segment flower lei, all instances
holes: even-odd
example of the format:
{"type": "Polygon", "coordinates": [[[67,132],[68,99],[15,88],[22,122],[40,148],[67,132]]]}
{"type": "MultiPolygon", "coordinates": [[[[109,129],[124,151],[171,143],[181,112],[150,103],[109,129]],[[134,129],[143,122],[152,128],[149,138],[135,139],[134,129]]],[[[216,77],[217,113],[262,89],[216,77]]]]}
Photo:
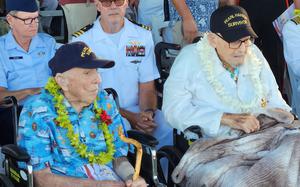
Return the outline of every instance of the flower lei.
{"type": "Polygon", "coordinates": [[[221,82],[217,80],[216,76],[214,72],[213,61],[216,60],[216,55],[214,49],[210,45],[207,38],[207,34],[206,33],[201,41],[197,43],[197,48],[200,59],[201,64],[204,72],[208,81],[213,88],[216,93],[221,99],[223,103],[236,109],[240,110],[240,112],[250,112],[261,103],[261,106],[264,107],[265,101],[264,94],[264,90],[260,80],[259,74],[261,66],[261,61],[254,55],[252,51],[248,51],[248,59],[252,59],[247,61],[247,62],[251,68],[250,73],[249,71],[251,82],[253,83],[255,92],[255,97],[251,101],[246,103],[242,101],[238,98],[233,97],[226,93],[225,89],[221,82]]]}
{"type": "Polygon", "coordinates": [[[115,148],[113,142],[113,135],[109,132],[108,127],[112,122],[112,121],[109,115],[107,115],[106,111],[102,109],[97,107],[97,100],[94,101],[94,108],[95,116],[100,122],[98,126],[103,132],[106,143],[107,148],[107,152],[101,152],[97,155],[92,151],[88,151],[88,146],[80,142],[79,138],[79,134],[75,134],[74,130],[68,115],[68,112],[65,105],[63,104],[64,96],[60,93],[60,89],[61,89],[52,76],[50,77],[47,84],[45,88],[53,97],[53,101],[55,104],[55,106],[58,116],[56,119],[60,127],[67,129],[67,136],[72,146],[80,156],[80,157],[88,159],[89,163],[96,163],[102,165],[104,165],[112,161],[115,152],[115,148]]]}

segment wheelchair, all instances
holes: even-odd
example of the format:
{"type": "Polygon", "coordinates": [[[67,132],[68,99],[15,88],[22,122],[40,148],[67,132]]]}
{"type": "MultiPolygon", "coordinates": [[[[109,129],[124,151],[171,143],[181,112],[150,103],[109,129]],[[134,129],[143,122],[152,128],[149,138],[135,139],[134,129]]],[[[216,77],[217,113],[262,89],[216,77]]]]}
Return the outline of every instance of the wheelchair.
{"type": "MultiPolygon", "coordinates": [[[[157,156],[158,162],[165,157],[168,161],[168,173],[166,181],[165,181],[168,187],[177,186],[172,180],[171,175],[174,169],[177,165],[184,154],[189,147],[191,143],[198,139],[202,137],[201,130],[199,126],[191,126],[184,133],[179,131],[176,129],[173,130],[173,146],[165,146],[161,148],[157,151],[157,156]],[[187,133],[193,134],[192,139],[187,138],[185,135],[187,133]]],[[[161,42],[155,45],[155,53],[158,70],[160,74],[160,78],[155,81],[156,87],[158,94],[158,105],[160,109],[162,105],[163,86],[169,75],[171,67],[177,55],[181,49],[181,45],[169,43],[161,42]]],[[[194,43],[200,40],[198,36],[194,41],[194,43]]]]}
{"type": "MultiPolygon", "coordinates": [[[[26,186],[31,187],[33,186],[33,168],[30,162],[30,156],[24,150],[19,148],[16,144],[17,139],[18,115],[18,107],[17,100],[13,96],[9,96],[0,102],[0,115],[7,111],[12,115],[3,117],[10,120],[5,123],[1,120],[1,125],[12,127],[8,133],[7,131],[8,137],[12,138],[8,140],[1,136],[1,144],[2,148],[1,152],[4,154],[5,158],[3,162],[3,165],[5,169],[5,175],[0,173],[0,186],[7,187],[22,187],[26,186]],[[27,166],[25,170],[18,167],[18,162],[25,162],[27,166]]],[[[138,141],[142,144],[144,155],[143,153],[142,164],[140,174],[150,186],[164,187],[165,185],[159,181],[163,178],[163,174],[159,174],[160,166],[157,162],[156,150],[155,147],[158,143],[158,142],[155,138],[151,136],[135,130],[130,130],[126,132],[128,137],[134,139],[138,141]]],[[[115,90],[111,89],[105,89],[108,94],[112,94],[118,106],[118,97],[115,90]]],[[[135,157],[135,152],[129,152],[127,157],[134,167],[135,157]]]]}

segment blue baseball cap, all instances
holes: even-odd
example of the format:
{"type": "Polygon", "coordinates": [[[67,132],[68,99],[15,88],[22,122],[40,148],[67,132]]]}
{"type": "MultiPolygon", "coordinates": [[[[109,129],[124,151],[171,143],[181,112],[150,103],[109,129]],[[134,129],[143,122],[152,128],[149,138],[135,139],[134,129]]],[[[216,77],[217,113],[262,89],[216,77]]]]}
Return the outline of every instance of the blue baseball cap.
{"type": "Polygon", "coordinates": [[[102,59],[98,59],[96,56],[88,46],[83,42],[71,42],[73,43],[65,44],[58,49],[55,54],[53,58],[49,61],[48,65],[52,72],[53,77],[54,76],[58,73],[62,73],[71,69],[74,68],[94,69],[99,68],[109,68],[114,66],[114,61],[102,59]]]}
{"type": "Polygon", "coordinates": [[[38,11],[38,7],[36,1],[37,0],[6,0],[6,11],[7,13],[11,11],[17,11],[30,12],[34,12],[38,11]]]}

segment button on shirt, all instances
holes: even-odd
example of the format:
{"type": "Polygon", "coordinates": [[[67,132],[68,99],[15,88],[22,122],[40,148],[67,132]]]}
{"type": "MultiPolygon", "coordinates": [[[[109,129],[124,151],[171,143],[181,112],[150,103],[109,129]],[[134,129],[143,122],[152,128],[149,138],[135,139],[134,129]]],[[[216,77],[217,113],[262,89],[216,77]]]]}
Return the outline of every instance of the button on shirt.
{"type": "MultiPolygon", "coordinates": [[[[210,22],[210,16],[214,10],[216,10],[218,6],[218,0],[187,0],[185,1],[191,12],[195,20],[198,27],[198,30],[201,32],[206,32],[210,30],[209,28],[210,22]]],[[[170,20],[172,21],[176,21],[180,20],[180,17],[173,4],[171,0],[169,0],[170,10],[170,20]]]]}
{"type": "MultiPolygon", "coordinates": [[[[104,166],[95,164],[93,165],[88,164],[88,160],[80,157],[71,145],[67,137],[67,130],[55,124],[55,120],[57,115],[52,98],[53,98],[47,91],[43,90],[41,94],[33,97],[25,103],[20,117],[19,130],[18,145],[26,149],[31,158],[34,170],[40,170],[50,166],[52,172],[57,174],[75,177],[99,179],[104,180],[118,180],[118,178],[112,169],[112,164],[111,162],[104,166]],[[97,172],[99,173],[95,178],[95,176],[97,172]],[[91,171],[93,167],[95,169],[91,171]]],[[[106,151],[106,145],[103,133],[97,126],[99,122],[95,117],[93,110],[93,104],[84,108],[79,115],[66,99],[63,102],[67,108],[68,113],[75,132],[80,135],[80,141],[88,146],[88,151],[91,150],[97,155],[101,152],[106,151]]],[[[119,126],[122,126],[120,114],[118,112],[114,100],[103,91],[98,93],[98,106],[104,109],[111,116],[113,123],[108,126],[109,130],[113,135],[113,141],[116,151],[113,157],[127,156],[128,147],[127,144],[120,140],[117,130],[119,126]]]]}
{"type": "Polygon", "coordinates": [[[160,76],[156,65],[154,53],[154,47],[151,32],[132,23],[125,18],[124,29],[122,32],[119,45],[117,45],[110,39],[109,35],[104,32],[100,24],[99,19],[95,21],[93,27],[77,38],[73,38],[73,41],[82,41],[86,43],[99,58],[103,58],[113,60],[115,61],[115,66],[108,69],[98,69],[102,79],[102,88],[113,88],[118,92],[121,107],[130,110],[138,105],[138,89],[139,83],[143,83],[152,81],[160,76]]]}
{"type": "Polygon", "coordinates": [[[56,49],[56,41],[49,35],[43,33],[39,33],[32,38],[28,52],[19,46],[15,40],[13,36],[11,30],[9,33],[1,37],[0,38],[0,87],[3,87],[10,91],[15,91],[23,89],[32,88],[44,87],[51,73],[50,69],[48,67],[48,61],[54,56],[56,49]]]}

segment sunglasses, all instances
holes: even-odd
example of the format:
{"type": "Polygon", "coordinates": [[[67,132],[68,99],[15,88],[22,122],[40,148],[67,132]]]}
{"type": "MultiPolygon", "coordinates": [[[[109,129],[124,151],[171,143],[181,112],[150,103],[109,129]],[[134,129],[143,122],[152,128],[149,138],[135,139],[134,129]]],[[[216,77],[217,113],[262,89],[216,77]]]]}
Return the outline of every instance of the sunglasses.
{"type": "Polygon", "coordinates": [[[110,7],[112,4],[113,1],[116,6],[120,6],[124,5],[125,0],[99,0],[101,3],[103,7],[110,7]]]}

